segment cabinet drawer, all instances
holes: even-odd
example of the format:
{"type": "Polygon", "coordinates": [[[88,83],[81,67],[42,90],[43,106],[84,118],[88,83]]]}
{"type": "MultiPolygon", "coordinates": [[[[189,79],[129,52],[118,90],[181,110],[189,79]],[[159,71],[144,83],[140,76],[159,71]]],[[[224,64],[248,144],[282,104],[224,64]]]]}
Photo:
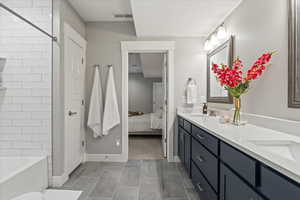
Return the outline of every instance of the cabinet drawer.
{"type": "Polygon", "coordinates": [[[208,180],[215,190],[216,191],[218,191],[218,161],[216,157],[208,151],[197,141],[193,138],[192,141],[192,159],[196,165],[197,165],[204,175],[208,180]]]}
{"type": "Polygon", "coordinates": [[[183,122],[183,126],[185,130],[189,133],[191,133],[191,125],[192,127],[191,123],[185,120],[183,122]]]}
{"type": "Polygon", "coordinates": [[[201,129],[197,127],[193,126],[192,127],[192,135],[202,144],[206,147],[212,152],[216,155],[218,155],[218,139],[201,129]]]}
{"type": "Polygon", "coordinates": [[[229,169],[225,166],[221,164],[220,181],[220,200],[262,200],[264,199],[242,180],[237,176],[229,169]]]}
{"type": "Polygon", "coordinates": [[[180,117],[178,117],[178,122],[179,126],[183,127],[184,126],[183,123],[184,125],[184,120],[180,117]]]}
{"type": "Polygon", "coordinates": [[[267,197],[272,200],[281,200],[285,199],[292,200],[299,200],[300,198],[300,189],[299,184],[291,182],[281,175],[268,168],[269,167],[262,166],[261,169],[261,192],[267,197]]]}
{"type": "Polygon", "coordinates": [[[224,162],[228,165],[234,170],[241,176],[246,179],[249,183],[255,186],[256,180],[256,161],[235,149],[226,144],[222,142],[221,145],[220,156],[223,162],[224,162]]]}
{"type": "Polygon", "coordinates": [[[192,163],[191,167],[192,181],[198,193],[201,200],[216,200],[218,199],[216,194],[210,186],[202,175],[199,170],[193,162],[192,163]]]}

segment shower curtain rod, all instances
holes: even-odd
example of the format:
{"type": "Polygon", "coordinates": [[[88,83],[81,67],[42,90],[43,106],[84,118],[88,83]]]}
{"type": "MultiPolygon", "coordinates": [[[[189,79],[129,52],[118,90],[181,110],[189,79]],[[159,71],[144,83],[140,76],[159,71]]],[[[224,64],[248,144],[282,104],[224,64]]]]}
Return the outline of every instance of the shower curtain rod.
{"type": "Polygon", "coordinates": [[[36,29],[49,37],[54,41],[56,42],[57,40],[57,38],[53,36],[44,30],[40,28],[34,24],[30,21],[23,17],[19,14],[13,10],[6,6],[2,3],[0,3],[0,7],[1,7],[12,14],[28,24],[36,29]]]}

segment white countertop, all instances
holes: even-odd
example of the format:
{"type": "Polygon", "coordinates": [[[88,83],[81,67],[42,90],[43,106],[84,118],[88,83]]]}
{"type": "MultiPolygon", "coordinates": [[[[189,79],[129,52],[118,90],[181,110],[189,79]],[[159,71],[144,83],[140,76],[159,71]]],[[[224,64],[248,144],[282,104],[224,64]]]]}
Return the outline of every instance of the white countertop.
{"type": "Polygon", "coordinates": [[[300,184],[300,137],[293,135],[257,126],[249,124],[242,126],[235,126],[231,124],[221,124],[217,117],[199,116],[193,115],[186,113],[178,112],[177,114],[188,121],[201,128],[227,143],[276,170],[296,181],[300,184]]]}

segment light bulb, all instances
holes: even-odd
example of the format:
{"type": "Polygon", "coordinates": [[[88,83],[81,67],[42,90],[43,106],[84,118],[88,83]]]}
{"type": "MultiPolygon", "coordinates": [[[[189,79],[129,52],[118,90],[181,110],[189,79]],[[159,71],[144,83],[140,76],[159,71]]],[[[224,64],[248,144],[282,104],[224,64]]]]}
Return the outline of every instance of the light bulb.
{"type": "Polygon", "coordinates": [[[220,27],[219,28],[217,34],[217,38],[219,39],[223,39],[227,37],[227,33],[225,28],[222,26],[220,27]]]}
{"type": "Polygon", "coordinates": [[[205,44],[204,45],[204,50],[206,51],[210,51],[211,49],[212,48],[209,40],[206,40],[205,44]]]}
{"type": "Polygon", "coordinates": [[[215,34],[211,37],[210,44],[213,46],[215,46],[219,44],[218,38],[217,38],[215,34]]]}

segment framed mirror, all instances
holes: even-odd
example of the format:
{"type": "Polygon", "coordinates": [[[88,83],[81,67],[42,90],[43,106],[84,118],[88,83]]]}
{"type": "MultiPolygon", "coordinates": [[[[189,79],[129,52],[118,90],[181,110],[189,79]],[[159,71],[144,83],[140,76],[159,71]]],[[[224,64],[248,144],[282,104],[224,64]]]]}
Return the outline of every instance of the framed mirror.
{"type": "Polygon", "coordinates": [[[300,1],[296,0],[288,0],[290,1],[289,12],[289,64],[288,91],[288,106],[294,108],[300,108],[300,1]]]}
{"type": "Polygon", "coordinates": [[[207,55],[207,101],[213,103],[225,103],[229,104],[233,103],[233,98],[229,95],[228,91],[221,86],[215,75],[211,69],[212,67],[212,63],[219,64],[225,64],[231,66],[232,66],[233,58],[233,38],[231,35],[230,39],[218,47],[207,55]]]}

